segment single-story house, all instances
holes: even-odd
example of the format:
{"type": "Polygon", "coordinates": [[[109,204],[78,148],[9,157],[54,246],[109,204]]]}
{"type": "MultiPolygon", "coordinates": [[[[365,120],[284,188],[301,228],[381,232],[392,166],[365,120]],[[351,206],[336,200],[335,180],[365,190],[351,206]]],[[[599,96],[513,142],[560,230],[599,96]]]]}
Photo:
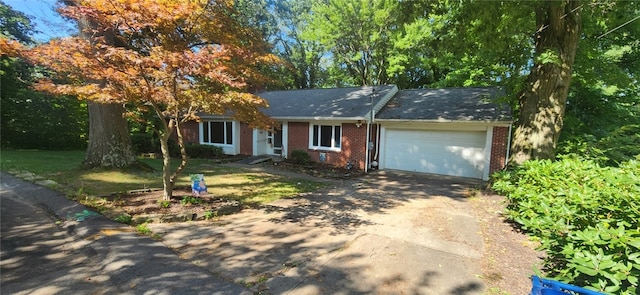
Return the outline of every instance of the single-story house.
{"type": "Polygon", "coordinates": [[[185,127],[185,139],[189,142],[221,146],[227,154],[290,156],[293,150],[307,151],[315,161],[343,167],[349,163],[360,169],[391,169],[486,179],[490,173],[501,169],[506,165],[512,120],[510,108],[495,101],[504,92],[498,87],[457,88],[400,90],[394,85],[381,85],[346,88],[269,91],[256,94],[268,101],[270,107],[263,111],[280,124],[269,130],[252,129],[247,124],[235,121],[229,117],[214,115],[202,115],[199,123],[193,122],[185,127]]]}

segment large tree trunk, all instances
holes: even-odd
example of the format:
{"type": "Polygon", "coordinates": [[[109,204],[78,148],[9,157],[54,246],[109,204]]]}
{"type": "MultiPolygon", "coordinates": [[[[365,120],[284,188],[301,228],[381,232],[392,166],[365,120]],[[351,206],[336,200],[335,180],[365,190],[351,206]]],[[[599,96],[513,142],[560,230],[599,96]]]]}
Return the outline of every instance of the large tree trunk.
{"type": "Polygon", "coordinates": [[[124,116],[125,108],[120,104],[104,104],[88,101],[89,117],[90,122],[89,133],[89,141],[84,163],[93,167],[97,166],[106,167],[124,167],[133,164],[136,160],[135,156],[132,151],[132,146],[126,119],[124,116]]]}
{"type": "MultiPolygon", "coordinates": [[[[122,104],[104,104],[91,101],[88,101],[89,119],[89,140],[84,162],[83,164],[95,167],[126,167],[137,161],[133,152],[131,140],[125,116],[125,110],[122,104]]],[[[91,19],[83,18],[78,21],[79,35],[86,39],[97,37],[91,29],[97,26],[91,19]]],[[[63,0],[64,5],[73,6],[78,5],[77,0],[63,0]]],[[[113,38],[105,37],[113,43],[113,38]]],[[[107,34],[113,34],[110,30],[107,34]]]]}
{"type": "Polygon", "coordinates": [[[536,11],[537,30],[535,37],[536,60],[528,78],[528,84],[519,97],[520,107],[512,144],[512,154],[511,163],[520,164],[531,159],[551,159],[555,157],[555,150],[563,124],[566,102],[571,80],[572,69],[581,32],[581,1],[543,1],[536,11]]]}

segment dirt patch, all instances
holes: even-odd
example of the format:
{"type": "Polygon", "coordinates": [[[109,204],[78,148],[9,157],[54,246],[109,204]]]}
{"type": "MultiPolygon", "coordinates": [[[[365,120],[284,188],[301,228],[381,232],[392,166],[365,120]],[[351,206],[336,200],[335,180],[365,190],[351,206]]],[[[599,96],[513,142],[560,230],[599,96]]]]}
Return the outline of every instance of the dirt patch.
{"type": "Polygon", "coordinates": [[[485,247],[482,263],[483,279],[488,288],[485,294],[529,294],[532,288],[530,278],[536,268],[540,270],[544,253],[536,250],[537,243],[533,242],[524,234],[505,220],[502,214],[505,208],[505,197],[486,191],[477,195],[472,204],[481,226],[485,247]]]}
{"type": "Polygon", "coordinates": [[[288,160],[264,164],[272,166],[277,169],[304,174],[327,179],[355,179],[366,175],[363,171],[353,167],[343,167],[324,164],[315,162],[307,165],[298,164],[291,160],[287,159],[288,160]]]}
{"type": "Polygon", "coordinates": [[[105,198],[107,207],[114,209],[111,215],[121,216],[123,212],[132,217],[133,223],[138,223],[147,221],[158,222],[180,222],[194,220],[203,220],[212,218],[218,216],[231,214],[239,212],[245,207],[237,201],[220,198],[210,194],[203,194],[195,197],[189,187],[174,189],[173,196],[170,201],[162,201],[163,194],[163,190],[150,190],[126,193],[109,196],[105,198]]]}

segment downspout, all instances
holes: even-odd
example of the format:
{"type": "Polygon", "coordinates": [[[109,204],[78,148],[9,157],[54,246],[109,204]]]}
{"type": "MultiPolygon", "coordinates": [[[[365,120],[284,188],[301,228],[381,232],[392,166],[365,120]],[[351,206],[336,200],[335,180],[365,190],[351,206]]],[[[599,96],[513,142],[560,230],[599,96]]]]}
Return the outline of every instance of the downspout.
{"type": "Polygon", "coordinates": [[[365,160],[365,173],[368,173],[369,163],[369,148],[368,148],[370,137],[370,129],[371,123],[369,122],[367,122],[367,128],[366,133],[367,131],[365,146],[365,155],[366,153],[365,160]]]}
{"type": "Polygon", "coordinates": [[[509,127],[508,138],[506,156],[504,166],[505,167],[507,167],[509,161],[510,153],[510,148],[512,136],[512,124],[510,124],[509,127]]]}
{"type": "Polygon", "coordinates": [[[372,163],[373,165],[373,162],[377,162],[377,167],[379,167],[379,162],[378,158],[380,147],[381,124],[376,124],[377,128],[376,131],[376,148],[372,163]]]}
{"type": "Polygon", "coordinates": [[[365,173],[369,173],[368,172],[370,168],[370,151],[372,147],[370,144],[371,138],[371,128],[374,121],[374,102],[375,88],[372,88],[372,91],[370,97],[370,120],[368,120],[367,125],[367,131],[365,147],[366,149],[365,155],[366,153],[365,166],[365,173]]]}

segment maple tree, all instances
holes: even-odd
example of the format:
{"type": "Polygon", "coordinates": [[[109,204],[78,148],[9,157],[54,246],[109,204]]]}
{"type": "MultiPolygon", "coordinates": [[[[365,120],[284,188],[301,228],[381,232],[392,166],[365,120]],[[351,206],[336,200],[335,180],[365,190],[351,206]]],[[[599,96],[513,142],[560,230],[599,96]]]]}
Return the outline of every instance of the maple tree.
{"type": "Polygon", "coordinates": [[[229,115],[252,126],[266,128],[272,121],[259,110],[267,105],[264,100],[248,92],[269,79],[259,71],[260,67],[277,64],[279,59],[268,53],[267,47],[257,31],[243,26],[233,16],[233,1],[188,0],[77,0],[70,4],[59,9],[64,16],[80,21],[90,21],[91,25],[82,26],[81,36],[59,39],[21,52],[28,60],[51,69],[55,74],[51,79],[40,80],[35,88],[50,93],[72,95],[95,102],[133,105],[141,111],[154,113],[162,119],[160,136],[163,164],[164,201],[170,199],[176,178],[186,166],[188,162],[180,125],[189,120],[198,120],[198,112],[229,115]],[[169,171],[170,160],[168,142],[174,131],[181,151],[181,162],[174,171],[169,171]]]}

